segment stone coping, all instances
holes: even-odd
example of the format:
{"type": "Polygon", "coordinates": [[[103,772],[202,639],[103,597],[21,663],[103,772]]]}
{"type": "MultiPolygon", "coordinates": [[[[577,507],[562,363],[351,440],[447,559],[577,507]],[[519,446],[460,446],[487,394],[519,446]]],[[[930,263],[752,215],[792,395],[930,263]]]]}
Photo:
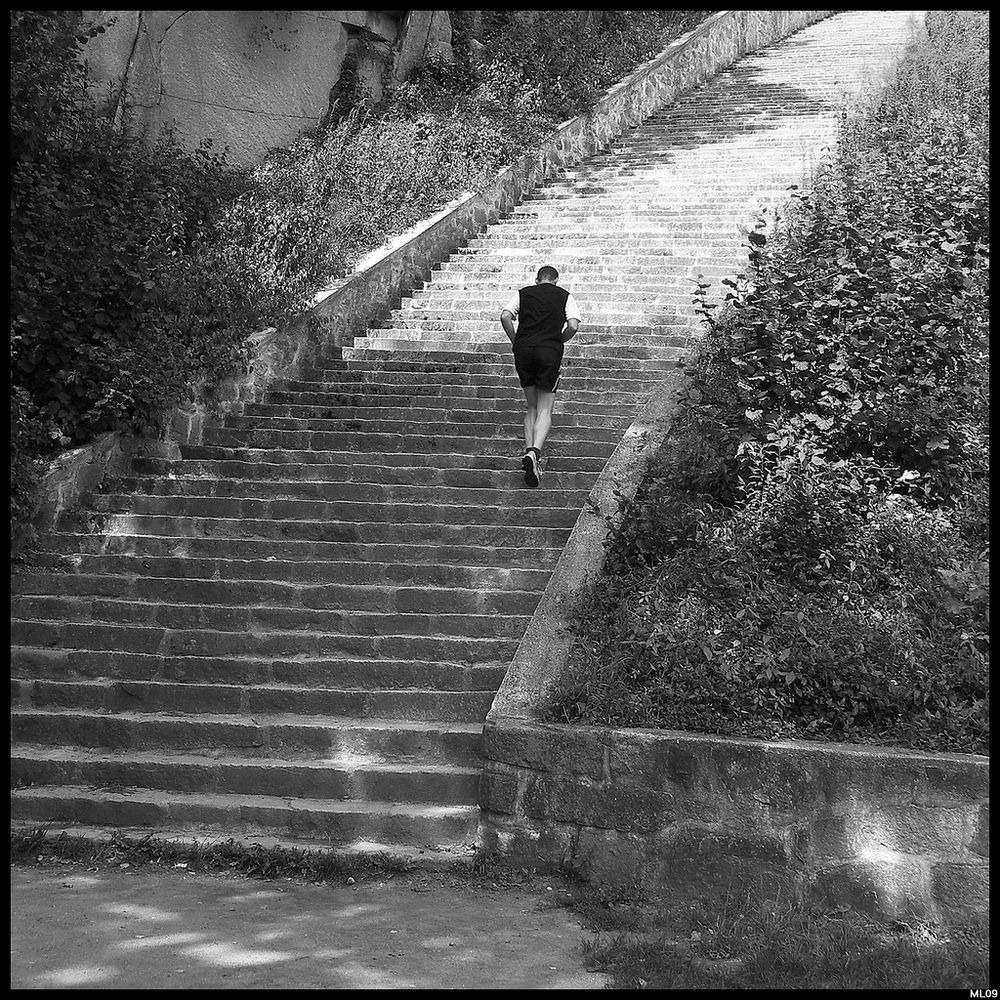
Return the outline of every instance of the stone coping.
{"type": "Polygon", "coordinates": [[[180,445],[200,443],[204,429],[217,425],[227,413],[240,413],[245,402],[261,399],[274,379],[292,378],[329,349],[344,346],[399,304],[401,297],[427,280],[432,269],[486,226],[507,214],[528,193],[563,168],[581,161],[628,129],[740,57],[834,13],[834,11],[718,11],[610,88],[589,112],[562,123],[542,147],[499,171],[495,181],[480,192],[468,193],[371,254],[353,274],[332,283],[315,297],[313,306],[281,330],[267,329],[249,337],[256,354],[248,370],[210,389],[196,386],[192,401],[174,410],[165,440],[140,439],[112,432],[81,448],[64,453],[52,461],[39,487],[40,501],[31,525],[21,530],[11,546],[15,555],[35,531],[49,529],[60,512],[77,505],[81,493],[96,488],[104,477],[122,474],[135,454],[178,458],[180,445]]]}

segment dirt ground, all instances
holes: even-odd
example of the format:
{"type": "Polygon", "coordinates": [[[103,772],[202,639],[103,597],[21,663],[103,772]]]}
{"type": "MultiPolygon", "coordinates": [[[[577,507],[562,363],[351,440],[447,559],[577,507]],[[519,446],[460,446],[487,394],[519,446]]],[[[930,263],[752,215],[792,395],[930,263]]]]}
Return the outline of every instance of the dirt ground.
{"type": "Polygon", "coordinates": [[[583,989],[604,988],[606,978],[585,971],[580,950],[585,930],[559,902],[559,887],[491,888],[488,881],[471,884],[443,874],[395,879],[364,879],[353,885],[318,885],[188,873],[181,869],[117,870],[56,861],[35,867],[11,867],[11,989],[360,989],[364,988],[583,989]]]}

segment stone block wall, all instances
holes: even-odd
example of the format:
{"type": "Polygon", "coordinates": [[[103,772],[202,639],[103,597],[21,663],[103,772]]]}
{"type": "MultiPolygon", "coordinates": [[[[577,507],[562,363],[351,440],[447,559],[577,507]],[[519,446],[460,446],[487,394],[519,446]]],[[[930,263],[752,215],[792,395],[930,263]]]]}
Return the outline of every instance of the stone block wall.
{"type": "Polygon", "coordinates": [[[486,725],[481,796],[483,845],[530,865],[569,867],[593,885],[629,891],[641,885],[649,894],[722,891],[752,885],[761,899],[803,897],[883,915],[959,922],[987,909],[989,888],[989,771],[987,758],[802,741],[767,742],[679,733],[566,726],[494,716],[486,725]]]}

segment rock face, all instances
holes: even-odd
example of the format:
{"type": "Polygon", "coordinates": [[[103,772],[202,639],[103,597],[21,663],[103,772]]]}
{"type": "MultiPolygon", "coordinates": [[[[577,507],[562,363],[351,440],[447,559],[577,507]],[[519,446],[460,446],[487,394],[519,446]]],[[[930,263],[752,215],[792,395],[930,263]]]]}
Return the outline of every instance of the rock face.
{"type": "Polygon", "coordinates": [[[327,110],[330,92],[347,64],[352,62],[362,87],[377,101],[386,80],[401,81],[430,52],[450,57],[450,21],[447,11],[191,11],[86,11],[85,16],[94,24],[115,20],[110,29],[87,44],[84,54],[93,72],[95,97],[131,106],[139,122],[149,125],[174,124],[183,140],[192,146],[208,136],[219,147],[229,145],[234,162],[245,164],[257,162],[270,147],[286,144],[305,128],[316,123],[327,110]]]}
{"type": "Polygon", "coordinates": [[[137,459],[130,474],[85,497],[84,510],[64,513],[38,546],[35,569],[12,581],[13,818],[23,821],[294,839],[302,843],[449,853],[476,840],[483,720],[592,485],[639,408],[676,368],[698,326],[690,298],[696,274],[716,279],[742,266],[740,224],[759,201],[779,199],[813,152],[833,138],[841,91],[856,89],[893,18],[863,12],[838,16],[737,65],[525,200],[513,213],[457,253],[379,326],[213,429],[175,460],[137,459]],[[497,316],[511,290],[530,282],[543,262],[557,267],[584,311],[581,331],[568,347],[541,488],[524,488],[518,460],[523,446],[521,395],[497,316]]]}

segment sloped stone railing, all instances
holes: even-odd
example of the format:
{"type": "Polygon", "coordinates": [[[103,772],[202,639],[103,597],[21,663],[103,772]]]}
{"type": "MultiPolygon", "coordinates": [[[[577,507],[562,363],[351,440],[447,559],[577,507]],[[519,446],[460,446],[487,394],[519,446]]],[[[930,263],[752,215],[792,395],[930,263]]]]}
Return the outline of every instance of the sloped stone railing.
{"type": "MultiPolygon", "coordinates": [[[[280,330],[269,329],[253,335],[255,358],[246,374],[225,381],[201,399],[180,406],[173,412],[165,440],[140,439],[109,432],[89,445],[62,454],[51,463],[39,489],[39,507],[31,525],[37,530],[49,529],[60,512],[75,506],[81,493],[96,488],[105,477],[120,475],[137,454],[176,458],[181,445],[200,443],[204,429],[218,424],[228,412],[241,412],[244,403],[260,400],[274,379],[293,377],[325,350],[346,344],[397,305],[403,295],[422,284],[436,265],[491,222],[507,214],[525,195],[563,169],[581,161],[688,90],[711,77],[743,55],[775,42],[830,14],[834,11],[718,11],[609,89],[590,112],[564,122],[541,148],[499,172],[495,181],[481,192],[468,194],[365,259],[354,273],[318,294],[313,307],[280,330]]],[[[27,527],[11,548],[16,553],[33,530],[27,527]]]]}

